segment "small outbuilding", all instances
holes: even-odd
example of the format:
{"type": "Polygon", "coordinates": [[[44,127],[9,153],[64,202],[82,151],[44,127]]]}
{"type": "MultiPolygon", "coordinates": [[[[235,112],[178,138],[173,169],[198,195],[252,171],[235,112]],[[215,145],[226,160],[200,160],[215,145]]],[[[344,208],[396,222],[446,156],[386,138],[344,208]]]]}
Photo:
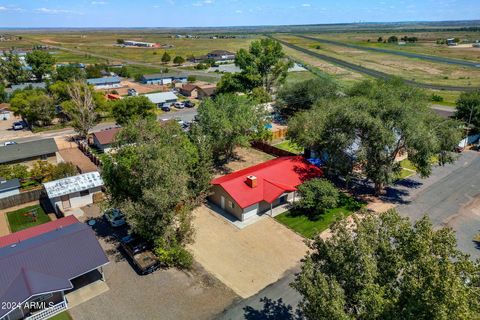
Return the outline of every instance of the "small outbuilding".
{"type": "Polygon", "coordinates": [[[70,215],[77,209],[94,203],[94,195],[102,192],[102,188],[104,184],[99,172],[90,172],[49,182],[43,184],[51,204],[57,214],[70,215]]]}
{"type": "Polygon", "coordinates": [[[121,129],[120,127],[113,127],[115,128],[111,128],[104,130],[92,133],[93,141],[93,145],[100,150],[104,152],[108,152],[110,150],[117,134],[121,129]]]}
{"type": "Polygon", "coordinates": [[[174,103],[178,101],[178,97],[172,92],[158,92],[160,93],[145,94],[144,96],[146,97],[153,103],[160,107],[165,103],[174,103]]]}
{"type": "Polygon", "coordinates": [[[121,81],[120,77],[114,76],[113,77],[109,77],[95,78],[87,79],[87,83],[90,85],[93,85],[95,89],[110,89],[117,88],[121,87],[121,81]]]}

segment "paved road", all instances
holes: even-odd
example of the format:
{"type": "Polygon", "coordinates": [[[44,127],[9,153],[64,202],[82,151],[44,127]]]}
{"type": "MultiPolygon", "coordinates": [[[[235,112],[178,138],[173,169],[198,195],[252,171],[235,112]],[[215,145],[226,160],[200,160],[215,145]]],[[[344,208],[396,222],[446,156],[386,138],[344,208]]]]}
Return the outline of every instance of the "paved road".
{"type": "MultiPolygon", "coordinates": [[[[397,209],[402,216],[410,217],[413,221],[420,218],[427,213],[436,227],[447,226],[451,227],[455,230],[459,248],[474,258],[480,257],[480,250],[472,241],[472,237],[480,231],[480,153],[473,151],[467,151],[460,155],[458,160],[453,164],[449,164],[443,167],[436,167],[430,177],[426,179],[422,179],[416,176],[406,180],[388,189],[385,199],[398,204],[397,209]]],[[[299,270],[291,270],[282,279],[264,289],[254,296],[235,303],[216,318],[222,320],[259,319],[292,319],[293,311],[284,309],[290,306],[294,311],[302,297],[288,285],[294,280],[294,273],[299,270]],[[272,316],[272,308],[266,308],[262,298],[267,298],[273,301],[283,300],[281,306],[273,309],[278,312],[272,316]]]]}
{"type": "MultiPolygon", "coordinates": [[[[66,128],[64,129],[50,131],[34,134],[33,133],[29,136],[24,137],[16,139],[10,139],[12,138],[5,139],[0,136],[0,146],[6,141],[14,141],[18,143],[41,140],[42,139],[51,138],[76,134],[72,128],[66,128]]],[[[178,119],[188,122],[192,121],[197,113],[197,108],[185,108],[185,109],[162,114],[157,117],[159,121],[163,120],[178,119]]],[[[104,130],[111,127],[115,126],[115,122],[107,122],[105,123],[101,123],[95,126],[90,132],[94,132],[104,130]]]]}
{"type": "Polygon", "coordinates": [[[455,113],[456,110],[455,107],[452,107],[434,104],[430,106],[431,108],[434,112],[442,117],[447,118],[453,117],[455,113]]]}
{"type": "Polygon", "coordinates": [[[466,67],[476,68],[480,68],[480,62],[471,61],[434,56],[427,55],[409,52],[394,50],[378,48],[364,46],[345,43],[336,41],[317,38],[301,35],[295,35],[295,36],[318,42],[351,48],[370,51],[378,52],[397,55],[405,57],[426,60],[436,62],[456,65],[466,67]]]}
{"type": "MultiPolygon", "coordinates": [[[[385,79],[392,78],[392,75],[383,72],[368,68],[358,65],[339,59],[323,54],[318,53],[282,40],[275,38],[273,38],[282,44],[293,49],[314,57],[351,70],[371,76],[375,78],[385,79]]],[[[404,80],[404,82],[417,87],[428,89],[438,90],[457,91],[471,91],[477,89],[474,87],[462,87],[458,86],[438,85],[423,83],[418,82],[410,80],[404,80]]]]}

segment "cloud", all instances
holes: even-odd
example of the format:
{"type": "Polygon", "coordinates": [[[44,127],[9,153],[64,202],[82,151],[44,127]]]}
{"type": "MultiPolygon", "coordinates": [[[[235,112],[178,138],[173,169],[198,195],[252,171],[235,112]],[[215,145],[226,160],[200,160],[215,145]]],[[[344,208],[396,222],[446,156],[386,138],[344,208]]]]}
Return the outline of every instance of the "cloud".
{"type": "Polygon", "coordinates": [[[24,9],[17,7],[12,7],[0,6],[0,12],[5,11],[12,11],[21,12],[25,11],[24,9]]]}
{"type": "Polygon", "coordinates": [[[236,13],[240,14],[244,12],[241,10],[236,10],[235,13],[236,13]]]}
{"type": "Polygon", "coordinates": [[[192,5],[197,7],[205,5],[209,5],[214,3],[214,0],[204,0],[202,1],[198,1],[193,3],[192,5]]]}
{"type": "Polygon", "coordinates": [[[71,10],[59,9],[47,8],[44,7],[33,10],[35,11],[35,12],[47,14],[75,14],[79,12],[76,12],[71,10]]]}
{"type": "Polygon", "coordinates": [[[92,1],[91,4],[94,5],[104,5],[109,4],[105,1],[92,1]]]}
{"type": "Polygon", "coordinates": [[[303,7],[311,7],[311,4],[309,4],[305,3],[305,4],[300,5],[303,7]]]}

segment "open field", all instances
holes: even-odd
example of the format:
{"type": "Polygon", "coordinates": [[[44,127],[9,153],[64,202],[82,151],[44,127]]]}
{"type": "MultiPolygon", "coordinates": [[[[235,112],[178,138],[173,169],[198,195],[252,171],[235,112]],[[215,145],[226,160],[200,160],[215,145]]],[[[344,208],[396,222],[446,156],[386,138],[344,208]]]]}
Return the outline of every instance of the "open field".
{"type": "Polygon", "coordinates": [[[282,40],[294,45],[311,51],[318,54],[342,60],[349,63],[390,75],[399,76],[405,79],[421,83],[445,86],[476,87],[480,85],[480,68],[476,70],[472,68],[432,62],[389,54],[361,50],[323,43],[321,44],[316,41],[289,35],[276,35],[275,38],[282,40]]]}
{"type": "Polygon", "coordinates": [[[319,34],[303,34],[303,35],[358,45],[369,47],[416,53],[457,59],[461,59],[475,61],[480,61],[480,48],[473,48],[470,46],[465,46],[449,47],[445,45],[436,44],[436,40],[450,38],[458,38],[464,43],[473,42],[480,39],[480,32],[453,31],[449,32],[444,31],[418,32],[391,31],[385,32],[379,31],[379,32],[340,33],[332,34],[325,33],[319,34]],[[382,37],[385,41],[389,36],[396,36],[400,38],[404,36],[417,37],[417,43],[400,46],[398,44],[377,42],[378,37],[382,37]]]}
{"type": "Polygon", "coordinates": [[[127,59],[141,62],[160,63],[162,55],[166,50],[173,57],[177,55],[185,57],[192,55],[198,56],[206,54],[211,51],[219,49],[232,51],[234,52],[241,48],[248,48],[251,41],[260,38],[257,36],[251,35],[246,35],[238,38],[226,39],[211,39],[204,37],[196,39],[181,38],[181,39],[172,38],[168,35],[151,33],[137,34],[129,34],[98,32],[91,32],[87,33],[61,33],[53,35],[49,34],[31,34],[23,35],[23,38],[31,43],[63,47],[73,49],[89,52],[94,54],[110,56],[112,62],[116,59],[127,59]],[[163,45],[173,45],[173,48],[151,48],[121,47],[116,45],[116,39],[141,41],[159,43],[163,45]]]}

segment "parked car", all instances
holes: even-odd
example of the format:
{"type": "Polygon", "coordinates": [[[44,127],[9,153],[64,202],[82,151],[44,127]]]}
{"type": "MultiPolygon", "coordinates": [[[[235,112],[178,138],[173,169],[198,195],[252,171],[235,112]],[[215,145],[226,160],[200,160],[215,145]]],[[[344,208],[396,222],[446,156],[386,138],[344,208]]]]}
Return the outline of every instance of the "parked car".
{"type": "Polygon", "coordinates": [[[149,249],[147,243],[140,238],[132,235],[127,235],[121,239],[120,243],[121,247],[134,265],[139,274],[143,275],[151,273],[157,269],[160,265],[159,261],[153,253],[149,249]]]}
{"type": "Polygon", "coordinates": [[[109,209],[104,212],[104,216],[105,218],[109,223],[112,227],[118,227],[122,226],[126,224],[126,222],[123,215],[119,209],[109,209]]]}
{"type": "Polygon", "coordinates": [[[24,122],[22,121],[17,121],[12,124],[12,129],[15,130],[21,130],[25,128],[24,122]]]}
{"type": "Polygon", "coordinates": [[[176,102],[172,104],[175,108],[179,109],[183,109],[185,106],[183,102],[176,102]]]}
{"type": "Polygon", "coordinates": [[[167,112],[171,111],[170,106],[166,103],[162,105],[161,110],[165,112],[167,112]]]}
{"type": "Polygon", "coordinates": [[[17,144],[17,142],[13,141],[6,141],[4,144],[4,146],[13,145],[17,144]]]}
{"type": "Polygon", "coordinates": [[[188,100],[184,103],[185,107],[189,108],[193,108],[195,105],[195,103],[191,102],[193,101],[188,100]]]}
{"type": "Polygon", "coordinates": [[[458,146],[456,147],[455,148],[455,152],[460,153],[462,153],[465,149],[464,147],[458,146]]]}

